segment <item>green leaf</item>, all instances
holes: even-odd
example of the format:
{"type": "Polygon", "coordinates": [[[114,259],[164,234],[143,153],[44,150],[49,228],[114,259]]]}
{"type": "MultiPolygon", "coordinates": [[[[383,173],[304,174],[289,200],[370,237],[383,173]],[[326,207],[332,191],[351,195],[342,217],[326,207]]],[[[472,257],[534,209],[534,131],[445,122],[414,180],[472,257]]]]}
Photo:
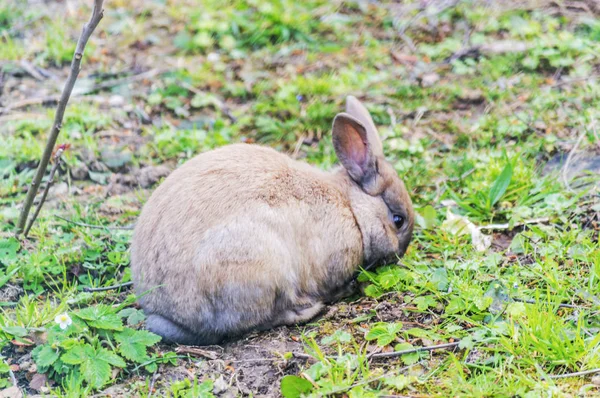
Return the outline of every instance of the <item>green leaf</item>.
{"type": "Polygon", "coordinates": [[[125,361],[115,353],[105,348],[102,347],[97,350],[96,360],[104,361],[114,366],[119,367],[125,367],[126,365],[125,361]]]}
{"type": "Polygon", "coordinates": [[[119,344],[119,352],[127,359],[140,363],[148,360],[147,349],[148,346],[152,346],[160,341],[160,336],[144,330],[137,331],[129,328],[127,328],[123,331],[115,335],[115,339],[119,344]]]}
{"type": "Polygon", "coordinates": [[[411,380],[407,377],[404,375],[397,375],[399,376],[389,377],[385,377],[383,380],[384,384],[388,386],[393,388],[399,392],[403,390],[411,384],[411,380]]]}
{"type": "Polygon", "coordinates": [[[130,325],[135,325],[143,321],[145,318],[143,311],[135,309],[136,308],[127,308],[122,310],[117,314],[118,316],[127,318],[127,324],[130,325]]]}
{"type": "Polygon", "coordinates": [[[85,359],[84,346],[78,345],[69,350],[60,357],[62,361],[67,364],[74,365],[81,364],[85,359]]]}
{"type": "Polygon", "coordinates": [[[460,340],[459,344],[459,348],[462,350],[466,349],[469,350],[473,349],[474,345],[474,341],[472,337],[470,336],[468,336],[460,340]]]}
{"type": "Polygon", "coordinates": [[[14,238],[4,239],[0,240],[0,258],[3,262],[5,261],[10,262],[16,259],[19,248],[20,248],[20,244],[18,240],[14,238]]]}
{"type": "Polygon", "coordinates": [[[415,298],[413,302],[416,304],[419,311],[424,311],[431,307],[435,307],[437,304],[437,302],[432,294],[427,296],[423,296],[415,298]]]}
{"type": "Polygon", "coordinates": [[[34,357],[36,365],[42,368],[46,368],[54,364],[59,357],[59,349],[54,349],[49,345],[44,345],[36,354],[34,357]]]}
{"type": "MultiPolygon", "coordinates": [[[[405,354],[401,356],[401,360],[403,361],[405,365],[411,365],[419,361],[420,356],[419,352],[415,352],[413,353],[405,354]]],[[[395,351],[401,351],[410,350],[414,348],[410,343],[399,343],[401,344],[397,344],[394,348],[395,351]]]]}
{"type": "Polygon", "coordinates": [[[322,339],[322,344],[329,345],[335,342],[343,343],[347,343],[351,341],[352,337],[353,336],[349,333],[341,329],[339,329],[331,335],[327,336],[322,339]]]}
{"type": "Polygon", "coordinates": [[[12,336],[17,337],[23,337],[27,335],[28,334],[27,329],[19,326],[4,326],[6,327],[2,327],[3,332],[12,336]]]}
{"type": "Polygon", "coordinates": [[[491,188],[489,192],[489,198],[490,207],[495,205],[501,198],[505,193],[511,181],[513,173],[512,163],[508,162],[501,173],[497,178],[491,188]]]}
{"type": "Polygon", "coordinates": [[[284,398],[298,398],[305,394],[309,393],[313,387],[311,383],[305,379],[292,375],[288,375],[283,377],[281,381],[281,393],[284,398]]]}
{"type": "Polygon", "coordinates": [[[466,307],[464,300],[458,297],[453,297],[450,301],[446,307],[444,311],[448,314],[453,314],[464,310],[466,307]]]}
{"type": "Polygon", "coordinates": [[[436,225],[437,221],[437,213],[435,209],[435,208],[430,205],[427,205],[422,211],[422,215],[424,219],[426,229],[430,229],[434,227],[436,225]]]}
{"type": "Polygon", "coordinates": [[[369,341],[378,339],[381,336],[383,336],[387,334],[387,330],[382,326],[373,326],[369,331],[365,337],[366,340],[369,341]]]}
{"type": "Polygon", "coordinates": [[[119,367],[125,367],[126,365],[122,358],[110,351],[102,347],[96,349],[89,344],[81,346],[77,346],[62,355],[60,359],[65,363],[73,365],[80,365],[80,369],[83,376],[87,383],[94,388],[99,389],[109,381],[111,373],[111,365],[119,367]]]}
{"type": "Polygon", "coordinates": [[[107,305],[100,304],[93,307],[88,307],[74,313],[75,315],[81,319],[85,320],[88,325],[97,329],[114,330],[119,331],[123,329],[121,317],[117,315],[115,309],[107,305]]]}
{"type": "Polygon", "coordinates": [[[369,297],[378,297],[382,295],[383,294],[383,290],[377,286],[373,284],[371,284],[364,289],[364,293],[369,297]]]}
{"type": "Polygon", "coordinates": [[[377,340],[377,345],[381,346],[385,346],[389,344],[396,339],[398,332],[402,330],[402,323],[394,323],[390,324],[384,323],[378,323],[373,326],[369,331],[365,337],[365,339],[369,341],[373,340],[377,340]]]}
{"type": "Polygon", "coordinates": [[[494,298],[490,297],[481,296],[473,298],[473,302],[477,308],[481,311],[483,311],[487,309],[492,303],[494,298]]]}
{"type": "Polygon", "coordinates": [[[89,384],[94,388],[99,389],[104,385],[110,380],[111,372],[111,367],[107,362],[103,361],[91,361],[87,360],[81,364],[81,372],[85,380],[89,384]]]}

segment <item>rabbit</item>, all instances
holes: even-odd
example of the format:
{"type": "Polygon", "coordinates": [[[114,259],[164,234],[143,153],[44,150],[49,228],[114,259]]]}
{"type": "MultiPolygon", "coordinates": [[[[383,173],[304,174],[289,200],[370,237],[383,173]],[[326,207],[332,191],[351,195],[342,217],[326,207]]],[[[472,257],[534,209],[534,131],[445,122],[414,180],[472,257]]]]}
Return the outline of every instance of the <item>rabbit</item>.
{"type": "Polygon", "coordinates": [[[213,345],[255,331],[281,326],[306,323],[324,310],[325,305],[352,295],[356,288],[356,276],[361,266],[368,268],[395,261],[404,254],[412,238],[414,215],[411,199],[403,183],[392,166],[385,160],[381,141],[369,112],[354,96],[346,99],[346,112],[338,114],[333,120],[332,139],[334,148],[341,165],[329,173],[263,146],[241,143],[226,146],[200,154],[179,167],[162,182],[143,207],[135,228],[131,249],[131,272],[139,303],[147,315],[146,328],[162,337],[164,342],[191,345],[213,345]]]}

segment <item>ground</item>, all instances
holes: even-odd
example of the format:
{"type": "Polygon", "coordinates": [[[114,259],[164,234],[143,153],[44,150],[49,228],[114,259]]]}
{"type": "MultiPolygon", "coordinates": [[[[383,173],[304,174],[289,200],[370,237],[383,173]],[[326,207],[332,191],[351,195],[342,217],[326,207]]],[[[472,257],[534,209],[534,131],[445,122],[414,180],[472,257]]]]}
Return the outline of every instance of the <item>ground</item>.
{"type": "Polygon", "coordinates": [[[422,1],[254,0],[106,1],[104,16],[86,48],[80,75],[68,106],[58,143],[66,147],[47,199],[27,238],[14,238],[15,224],[46,141],[80,30],[90,14],[92,1],[0,1],[0,301],[1,395],[110,396],[347,396],[352,397],[389,396],[598,396],[600,379],[593,371],[600,368],[600,250],[598,240],[600,201],[598,196],[600,91],[600,9],[596,1],[514,1],[438,0],[422,1]],[[128,247],[137,215],[154,188],[177,166],[198,153],[233,142],[258,142],[327,170],[336,162],[330,138],[331,122],[349,94],[360,98],[372,114],[383,138],[386,155],[408,187],[418,215],[413,243],[400,262],[361,275],[362,293],[330,308],[311,324],[257,333],[219,347],[178,347],[166,345],[143,329],[144,316],[128,286],[104,291],[85,291],[130,281],[128,247]],[[378,358],[380,354],[450,343],[450,347],[378,358]]]}

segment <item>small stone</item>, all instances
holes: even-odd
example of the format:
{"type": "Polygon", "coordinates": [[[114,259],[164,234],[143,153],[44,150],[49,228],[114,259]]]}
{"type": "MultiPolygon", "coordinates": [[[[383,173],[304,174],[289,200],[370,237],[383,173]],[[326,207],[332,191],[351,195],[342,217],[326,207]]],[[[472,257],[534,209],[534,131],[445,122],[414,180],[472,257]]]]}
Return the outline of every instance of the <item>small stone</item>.
{"type": "Polygon", "coordinates": [[[73,180],[84,180],[88,179],[89,175],[89,171],[88,167],[84,164],[81,165],[76,167],[71,168],[70,170],[71,176],[73,180]]]}
{"type": "Polygon", "coordinates": [[[430,87],[432,86],[440,80],[440,76],[436,73],[426,73],[428,74],[424,74],[421,78],[421,86],[424,87],[430,87]]]}
{"type": "Polygon", "coordinates": [[[20,368],[23,369],[29,369],[29,368],[32,364],[32,362],[27,360],[20,363],[19,364],[20,368]]]}
{"type": "Polygon", "coordinates": [[[592,384],[599,386],[600,386],[600,375],[595,375],[597,376],[593,376],[591,379],[592,384]]]}
{"type": "Polygon", "coordinates": [[[139,169],[137,173],[137,178],[139,185],[143,188],[148,188],[160,180],[160,179],[169,175],[171,171],[168,167],[164,166],[150,166],[139,169]]]}
{"type": "Polygon", "coordinates": [[[229,387],[227,383],[224,379],[222,375],[214,382],[213,387],[213,393],[215,394],[219,394],[225,391],[229,387]]]}
{"type": "Polygon", "coordinates": [[[112,107],[120,107],[124,105],[125,104],[125,100],[123,96],[118,95],[114,95],[110,97],[109,101],[109,105],[112,107]]]}
{"type": "Polygon", "coordinates": [[[8,388],[1,391],[0,392],[0,398],[22,398],[23,396],[22,392],[20,390],[17,386],[13,386],[8,388]]]}

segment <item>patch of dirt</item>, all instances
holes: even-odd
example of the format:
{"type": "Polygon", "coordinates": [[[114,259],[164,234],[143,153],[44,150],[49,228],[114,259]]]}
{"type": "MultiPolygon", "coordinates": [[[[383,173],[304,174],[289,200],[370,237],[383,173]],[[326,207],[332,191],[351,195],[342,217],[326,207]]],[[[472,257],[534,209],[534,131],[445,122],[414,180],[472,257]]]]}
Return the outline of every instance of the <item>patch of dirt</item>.
{"type": "MultiPolygon", "coordinates": [[[[300,342],[301,330],[297,328],[281,327],[271,331],[252,334],[239,340],[227,343],[222,346],[214,346],[202,347],[200,351],[207,351],[210,357],[215,359],[200,357],[192,362],[184,360],[180,360],[178,367],[166,366],[161,366],[158,372],[160,378],[156,385],[157,389],[164,387],[186,378],[191,379],[195,378],[199,381],[209,379],[215,381],[214,392],[224,396],[232,396],[276,397],[280,395],[280,381],[283,376],[289,374],[296,374],[305,360],[296,358],[284,359],[284,354],[291,352],[302,352],[302,346],[300,342]]],[[[171,346],[161,346],[166,351],[178,348],[171,346]]]]}

